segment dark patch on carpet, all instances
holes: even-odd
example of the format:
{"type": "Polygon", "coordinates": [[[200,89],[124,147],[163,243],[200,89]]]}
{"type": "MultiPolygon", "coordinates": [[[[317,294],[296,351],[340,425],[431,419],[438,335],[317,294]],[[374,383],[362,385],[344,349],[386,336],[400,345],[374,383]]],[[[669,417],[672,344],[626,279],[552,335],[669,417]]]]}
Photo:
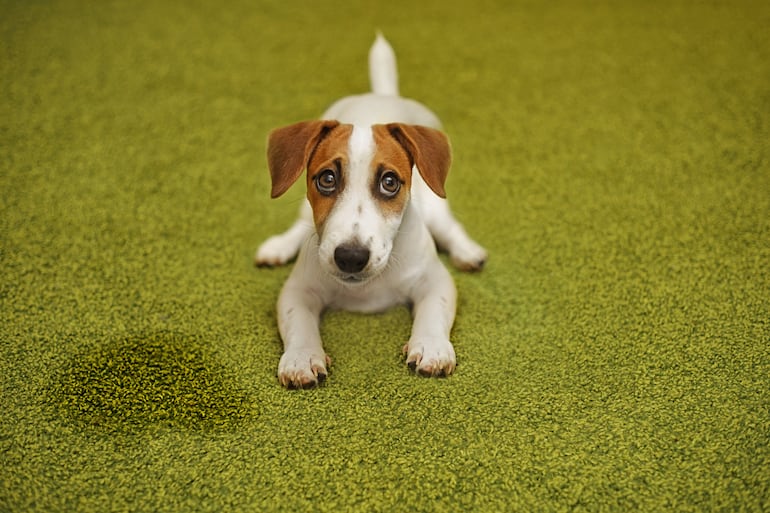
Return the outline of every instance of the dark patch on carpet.
{"type": "Polygon", "coordinates": [[[200,337],[167,332],[159,332],[110,342],[74,359],[53,385],[53,400],[64,417],[78,423],[113,431],[122,431],[162,424],[189,429],[212,430],[232,430],[247,414],[249,400],[234,379],[206,348],[206,342],[200,337]]]}

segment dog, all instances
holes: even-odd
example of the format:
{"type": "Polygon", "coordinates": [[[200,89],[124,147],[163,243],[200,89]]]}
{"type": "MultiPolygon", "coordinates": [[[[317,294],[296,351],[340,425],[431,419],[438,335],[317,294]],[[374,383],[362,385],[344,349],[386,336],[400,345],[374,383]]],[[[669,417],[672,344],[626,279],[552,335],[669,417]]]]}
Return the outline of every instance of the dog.
{"type": "Polygon", "coordinates": [[[438,258],[437,247],[448,252],[452,264],[462,271],[480,271],[487,260],[487,251],[468,236],[462,225],[453,216],[446,201],[445,182],[451,161],[450,145],[437,116],[421,103],[399,96],[396,57],[391,46],[379,32],[369,52],[370,93],[342,98],[332,105],[318,120],[304,121],[273,130],[268,137],[267,160],[272,182],[271,197],[282,196],[306,169],[307,201],[303,202],[298,220],[286,232],[270,237],[258,249],[254,260],[258,266],[280,266],[297,257],[296,263],[280,294],[277,305],[278,328],[285,348],[277,369],[279,382],[287,388],[311,388],[323,382],[331,363],[322,346],[319,330],[320,317],[327,308],[373,313],[401,304],[411,305],[413,320],[411,335],[404,349],[408,367],[423,376],[448,376],[456,367],[456,355],[449,337],[456,311],[456,289],[451,275],[438,258]]]}

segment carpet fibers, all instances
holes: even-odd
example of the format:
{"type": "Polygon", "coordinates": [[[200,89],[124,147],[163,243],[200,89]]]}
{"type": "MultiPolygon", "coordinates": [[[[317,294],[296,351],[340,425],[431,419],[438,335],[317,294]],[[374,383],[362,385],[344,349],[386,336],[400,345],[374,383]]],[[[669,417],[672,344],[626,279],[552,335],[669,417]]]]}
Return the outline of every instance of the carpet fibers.
{"type": "Polygon", "coordinates": [[[556,511],[769,511],[770,501],[770,3],[757,1],[419,1],[363,2],[323,1],[2,1],[0,9],[0,512],[556,511]],[[366,54],[377,30],[383,31],[398,53],[402,94],[419,99],[441,115],[456,156],[447,189],[456,214],[491,254],[482,274],[453,273],[460,297],[453,335],[459,366],[447,379],[420,378],[410,373],[400,351],[411,326],[406,307],[371,316],[329,311],[321,332],[333,363],[326,385],[309,391],[284,391],[274,375],[281,350],[273,306],[290,268],[255,269],[251,259],[260,240],[289,226],[304,193],[298,184],[279,200],[270,200],[264,141],[270,128],[318,116],[332,100],[367,89],[366,54]]]}

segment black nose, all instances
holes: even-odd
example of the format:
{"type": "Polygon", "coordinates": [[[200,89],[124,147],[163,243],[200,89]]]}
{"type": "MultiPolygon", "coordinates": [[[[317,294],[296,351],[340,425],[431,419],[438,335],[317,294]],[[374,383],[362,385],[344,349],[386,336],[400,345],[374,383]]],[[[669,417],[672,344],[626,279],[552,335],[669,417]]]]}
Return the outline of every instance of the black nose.
{"type": "Polygon", "coordinates": [[[367,265],[370,255],[370,251],[364,247],[356,245],[341,245],[335,249],[334,256],[335,263],[341,271],[351,273],[356,273],[361,271],[367,265]]]}

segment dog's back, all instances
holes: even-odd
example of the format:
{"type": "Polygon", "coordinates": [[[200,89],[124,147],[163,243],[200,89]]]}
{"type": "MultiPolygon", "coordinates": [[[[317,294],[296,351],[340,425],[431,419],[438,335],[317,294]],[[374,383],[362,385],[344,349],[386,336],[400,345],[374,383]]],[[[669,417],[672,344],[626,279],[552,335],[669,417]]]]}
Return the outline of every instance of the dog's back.
{"type": "Polygon", "coordinates": [[[437,116],[429,109],[417,101],[401,97],[399,93],[398,74],[395,52],[382,34],[378,34],[376,39],[369,52],[369,70],[371,93],[345,97],[335,103],[323,114],[322,119],[333,119],[341,122],[362,125],[382,124],[395,122],[419,125],[440,129],[441,124],[437,116]]]}

